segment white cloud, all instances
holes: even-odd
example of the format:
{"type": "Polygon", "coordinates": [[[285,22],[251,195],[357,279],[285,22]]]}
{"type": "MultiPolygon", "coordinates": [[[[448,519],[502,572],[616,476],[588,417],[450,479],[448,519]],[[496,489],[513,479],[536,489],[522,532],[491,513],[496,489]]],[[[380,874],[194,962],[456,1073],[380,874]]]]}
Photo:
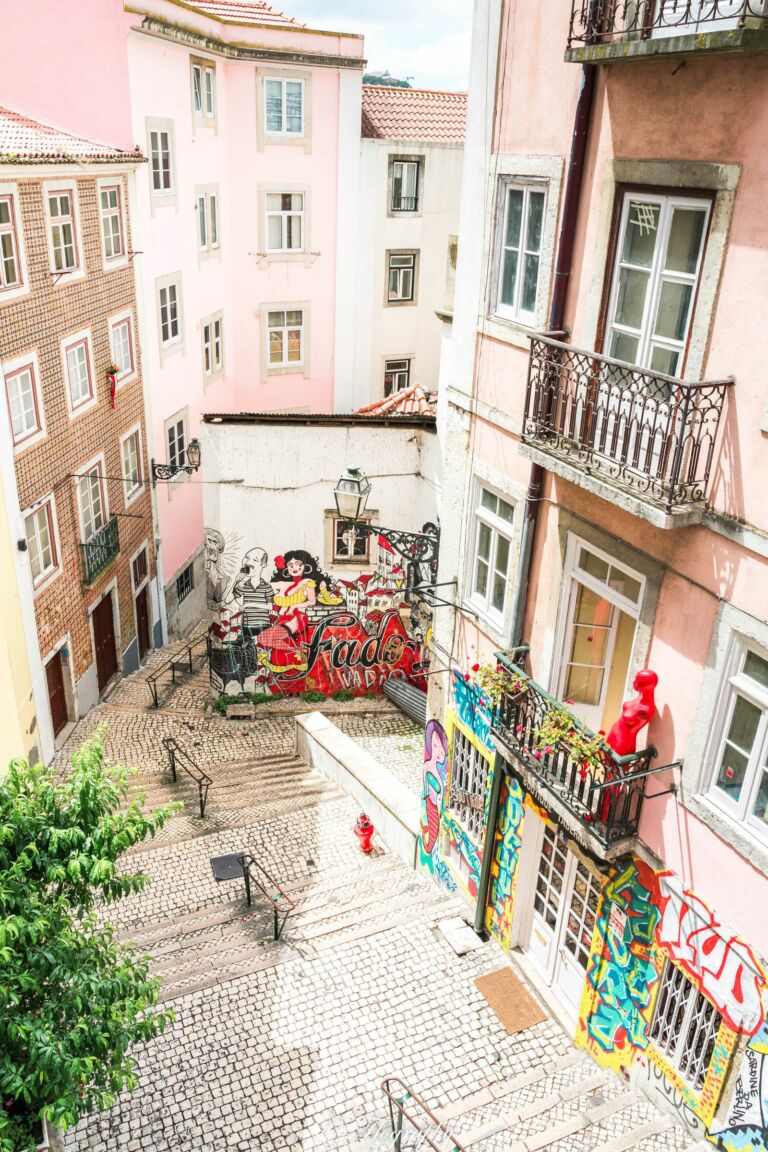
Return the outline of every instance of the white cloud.
{"type": "Polygon", "coordinates": [[[331,30],[358,32],[365,36],[365,52],[370,71],[389,70],[394,76],[411,78],[411,83],[418,87],[444,87],[450,89],[465,89],[467,85],[472,17],[472,0],[421,0],[417,6],[412,0],[308,0],[273,0],[273,5],[311,26],[331,30]]]}

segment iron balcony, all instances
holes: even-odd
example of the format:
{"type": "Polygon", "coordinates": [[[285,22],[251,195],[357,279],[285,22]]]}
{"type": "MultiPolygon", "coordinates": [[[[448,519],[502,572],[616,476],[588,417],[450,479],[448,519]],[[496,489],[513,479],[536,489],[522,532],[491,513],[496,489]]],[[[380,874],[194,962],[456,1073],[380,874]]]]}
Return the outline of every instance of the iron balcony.
{"type": "Polygon", "coordinates": [[[768,46],[768,3],[764,0],[573,0],[565,60],[579,63],[608,61],[666,54],[682,55],[692,52],[710,51],[763,50],[768,46]]]}
{"type": "Polygon", "coordinates": [[[630,851],[636,846],[647,778],[675,766],[649,767],[657,751],[652,747],[620,757],[554,698],[502,653],[496,653],[497,661],[509,675],[510,689],[503,692],[494,710],[491,730],[493,742],[512,771],[532,795],[540,801],[570,835],[596,856],[607,861],[630,851]],[[543,724],[553,716],[568,716],[563,736],[552,745],[542,745],[540,733],[543,724]],[[596,748],[586,759],[583,751],[584,737],[596,748]]]}
{"type": "Polygon", "coordinates": [[[91,584],[103,572],[119,553],[120,549],[118,521],[114,516],[97,532],[86,542],[81,543],[81,547],[83,563],[83,578],[85,584],[91,584]]]}
{"type": "Polygon", "coordinates": [[[576,347],[545,335],[532,337],[522,433],[523,452],[560,475],[597,493],[660,527],[685,526],[702,520],[727,390],[734,381],[724,380],[690,383],[576,347]]]}

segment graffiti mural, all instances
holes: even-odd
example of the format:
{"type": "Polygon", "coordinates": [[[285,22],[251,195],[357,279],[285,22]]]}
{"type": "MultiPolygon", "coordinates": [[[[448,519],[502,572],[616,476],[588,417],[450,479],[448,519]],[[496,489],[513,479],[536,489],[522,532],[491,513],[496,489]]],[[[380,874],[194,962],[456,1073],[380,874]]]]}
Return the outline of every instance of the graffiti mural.
{"type": "Polygon", "coordinates": [[[491,709],[489,703],[467,676],[453,669],[452,678],[452,698],[453,708],[457,717],[473,734],[486,749],[493,750],[490,740],[491,716],[491,709]]]}
{"type": "Polygon", "coordinates": [[[768,1023],[764,1022],[761,1028],[751,1039],[744,1053],[744,1058],[725,1120],[722,1124],[714,1123],[710,1128],[708,1139],[718,1148],[728,1152],[764,1152],[768,1147],[768,1023]]]}
{"type": "Polygon", "coordinates": [[[514,777],[505,776],[501,786],[499,813],[492,858],[488,906],[486,913],[486,926],[506,950],[510,948],[515,891],[522,838],[523,815],[524,811],[522,787],[514,777]]]}
{"type": "Polygon", "coordinates": [[[247,550],[238,563],[231,558],[235,543],[227,543],[217,530],[206,529],[206,566],[212,642],[212,682],[217,691],[292,694],[314,689],[328,695],[343,689],[359,695],[380,691],[388,678],[404,679],[426,688],[427,650],[431,621],[428,607],[416,597],[407,600],[404,573],[389,551],[380,548],[377,570],[348,581],[323,571],[316,556],[299,548],[271,557],[258,545],[247,550]]]}
{"type": "Polygon", "coordinates": [[[420,826],[420,859],[427,870],[434,874],[437,847],[446,789],[449,745],[445,731],[439,721],[433,719],[428,722],[425,734],[422,804],[420,826]]]}

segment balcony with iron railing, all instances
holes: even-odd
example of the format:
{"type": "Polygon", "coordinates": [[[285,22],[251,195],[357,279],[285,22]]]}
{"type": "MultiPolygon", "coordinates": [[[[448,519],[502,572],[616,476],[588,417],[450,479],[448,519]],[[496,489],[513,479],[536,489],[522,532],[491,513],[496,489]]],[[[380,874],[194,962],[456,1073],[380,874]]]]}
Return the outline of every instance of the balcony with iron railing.
{"type": "Polygon", "coordinates": [[[119,553],[120,549],[118,521],[114,516],[86,542],[81,543],[81,547],[83,566],[83,580],[86,585],[93,583],[96,579],[109,565],[119,553]]]}
{"type": "Polygon", "coordinates": [[[707,492],[718,446],[726,394],[733,383],[731,379],[690,383],[564,343],[543,334],[532,337],[522,430],[523,452],[543,466],[662,528],[700,523],[707,506],[707,492]]]}
{"type": "MultiPolygon", "coordinates": [[[[647,778],[669,770],[675,765],[649,766],[657,751],[653,746],[625,756],[618,755],[604,740],[581,723],[567,706],[550,695],[506,655],[497,652],[497,660],[507,682],[494,709],[491,731],[494,744],[521,780],[525,788],[544,805],[576,840],[601,859],[612,860],[636,847],[647,778]]],[[[674,791],[674,787],[654,793],[652,798],[674,791]]]]}
{"type": "Polygon", "coordinates": [[[663,54],[679,55],[704,51],[755,51],[768,49],[768,0],[573,0],[565,60],[579,63],[654,57],[663,54]]]}

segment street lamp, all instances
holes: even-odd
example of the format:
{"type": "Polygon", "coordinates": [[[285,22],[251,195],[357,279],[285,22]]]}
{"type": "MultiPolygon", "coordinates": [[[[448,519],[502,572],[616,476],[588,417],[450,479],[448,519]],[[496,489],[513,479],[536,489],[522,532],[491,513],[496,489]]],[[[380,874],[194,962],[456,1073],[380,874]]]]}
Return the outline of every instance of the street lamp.
{"type": "MultiPolygon", "coordinates": [[[[334,497],[339,518],[350,522],[350,530],[354,537],[360,536],[366,538],[374,534],[384,539],[407,563],[407,586],[411,588],[422,582],[419,578],[419,564],[429,565],[430,578],[429,583],[435,584],[437,572],[437,561],[440,537],[439,528],[431,522],[424,524],[421,532],[411,532],[383,527],[362,519],[371,489],[370,482],[362,470],[356,467],[348,467],[339,480],[334,490],[334,497]]],[[[350,551],[354,552],[354,538],[350,545],[350,551]]]]}
{"type": "Polygon", "coordinates": [[[158,463],[153,459],[151,463],[152,486],[155,487],[157,480],[167,481],[181,472],[189,474],[199,469],[201,458],[201,447],[198,438],[193,438],[187,446],[184,459],[186,463],[174,465],[158,463]]]}

